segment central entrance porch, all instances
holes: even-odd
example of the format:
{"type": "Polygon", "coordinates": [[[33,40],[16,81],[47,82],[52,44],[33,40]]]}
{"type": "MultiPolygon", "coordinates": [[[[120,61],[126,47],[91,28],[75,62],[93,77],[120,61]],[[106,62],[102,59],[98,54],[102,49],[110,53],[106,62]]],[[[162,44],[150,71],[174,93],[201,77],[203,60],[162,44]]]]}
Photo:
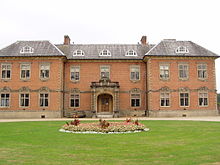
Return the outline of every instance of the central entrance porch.
{"type": "Polygon", "coordinates": [[[91,94],[92,92],[91,101],[91,108],[93,113],[93,117],[114,117],[118,117],[119,111],[119,87],[120,87],[118,82],[111,82],[111,80],[107,78],[103,78],[98,81],[100,82],[92,82],[91,85],[91,94]]]}
{"type": "Polygon", "coordinates": [[[109,94],[100,94],[98,97],[97,102],[98,108],[97,112],[100,113],[104,112],[105,113],[113,113],[113,97],[109,94]]]}

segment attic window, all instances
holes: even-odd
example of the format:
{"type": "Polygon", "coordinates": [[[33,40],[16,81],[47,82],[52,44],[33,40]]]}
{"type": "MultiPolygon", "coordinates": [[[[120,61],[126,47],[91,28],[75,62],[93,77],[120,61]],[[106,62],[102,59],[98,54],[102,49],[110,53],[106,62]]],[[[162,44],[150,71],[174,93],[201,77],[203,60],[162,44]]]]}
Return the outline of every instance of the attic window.
{"type": "Polygon", "coordinates": [[[130,50],[126,52],[125,56],[137,56],[137,54],[134,50],[130,50]]]}
{"type": "Polygon", "coordinates": [[[100,52],[99,56],[111,56],[111,52],[109,50],[105,49],[100,52]]]}
{"type": "Polygon", "coordinates": [[[34,49],[33,48],[29,46],[27,46],[23,47],[20,51],[20,53],[33,53],[34,51],[34,49]]]}
{"type": "Polygon", "coordinates": [[[84,56],[86,54],[81,50],[76,50],[73,52],[73,56],[84,56]]]}
{"type": "Polygon", "coordinates": [[[176,53],[189,53],[189,50],[184,46],[180,46],[176,49],[176,53]]]}

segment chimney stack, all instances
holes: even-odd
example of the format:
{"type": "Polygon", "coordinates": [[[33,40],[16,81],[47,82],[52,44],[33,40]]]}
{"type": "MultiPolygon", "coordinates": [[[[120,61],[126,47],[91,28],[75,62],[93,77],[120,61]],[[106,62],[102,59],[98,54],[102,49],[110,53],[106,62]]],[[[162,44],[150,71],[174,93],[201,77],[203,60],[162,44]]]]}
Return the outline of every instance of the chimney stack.
{"type": "Polygon", "coordinates": [[[147,36],[142,36],[141,40],[140,40],[142,45],[147,45],[147,36]]]}
{"type": "Polygon", "coordinates": [[[69,36],[67,35],[65,35],[64,38],[64,43],[62,44],[66,45],[70,45],[70,40],[71,40],[69,36]]]}

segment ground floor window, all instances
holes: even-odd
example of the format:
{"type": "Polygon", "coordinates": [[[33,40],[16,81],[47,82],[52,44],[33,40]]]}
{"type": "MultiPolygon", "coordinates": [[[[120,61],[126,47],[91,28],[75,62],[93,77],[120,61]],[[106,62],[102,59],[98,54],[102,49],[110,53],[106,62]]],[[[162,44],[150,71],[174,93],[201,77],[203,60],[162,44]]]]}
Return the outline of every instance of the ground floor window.
{"type": "Polygon", "coordinates": [[[189,106],[189,93],[185,92],[187,93],[180,93],[180,106],[189,106]]]}
{"type": "Polygon", "coordinates": [[[80,95],[78,94],[71,94],[70,97],[70,107],[79,107],[80,105],[80,95]]]}
{"type": "Polygon", "coordinates": [[[170,93],[168,92],[161,92],[160,95],[160,106],[162,107],[166,107],[170,106],[170,93]]]}
{"type": "Polygon", "coordinates": [[[48,107],[49,103],[49,94],[47,93],[40,93],[40,107],[48,107]]]}
{"type": "Polygon", "coordinates": [[[8,93],[4,94],[2,93],[0,96],[1,96],[0,101],[1,99],[0,106],[1,107],[9,107],[10,95],[11,94],[6,94],[8,93]]]}
{"type": "Polygon", "coordinates": [[[199,106],[208,106],[208,93],[206,92],[200,92],[199,95],[199,106]]]}
{"type": "Polygon", "coordinates": [[[140,105],[140,94],[138,93],[132,93],[131,96],[131,107],[139,107],[140,105]]]}
{"type": "Polygon", "coordinates": [[[20,106],[23,107],[28,107],[30,103],[30,99],[29,96],[31,96],[27,93],[24,93],[20,94],[20,106]]]}

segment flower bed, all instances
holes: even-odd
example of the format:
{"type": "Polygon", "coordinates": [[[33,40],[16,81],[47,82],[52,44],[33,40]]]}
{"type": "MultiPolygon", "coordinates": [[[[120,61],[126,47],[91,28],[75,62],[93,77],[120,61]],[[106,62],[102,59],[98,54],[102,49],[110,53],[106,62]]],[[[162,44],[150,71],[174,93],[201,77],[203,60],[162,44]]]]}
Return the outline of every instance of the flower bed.
{"type": "Polygon", "coordinates": [[[140,121],[137,120],[133,121],[130,119],[126,119],[126,121],[120,122],[109,122],[100,119],[99,122],[89,123],[79,123],[81,122],[77,119],[75,119],[75,120],[62,126],[63,127],[59,130],[62,132],[82,133],[130,133],[135,132],[148,131],[149,129],[144,125],[138,122],[140,121]]]}

